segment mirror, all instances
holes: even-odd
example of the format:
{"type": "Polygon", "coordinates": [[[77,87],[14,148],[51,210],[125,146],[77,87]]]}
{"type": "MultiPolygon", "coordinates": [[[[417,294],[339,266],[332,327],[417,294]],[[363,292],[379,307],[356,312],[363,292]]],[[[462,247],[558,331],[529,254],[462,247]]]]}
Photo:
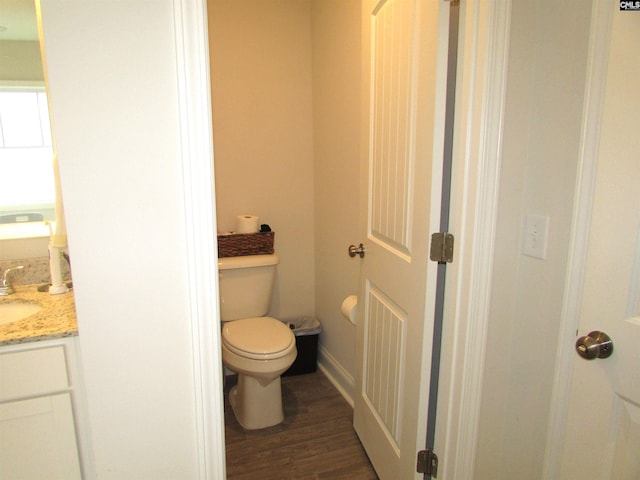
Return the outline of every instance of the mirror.
{"type": "Polygon", "coordinates": [[[35,0],[3,0],[0,4],[0,271],[18,264],[30,265],[15,283],[41,283],[51,279],[50,293],[62,293],[69,291],[62,281],[70,278],[66,233],[57,167],[51,130],[35,0]]]}
{"type": "Polygon", "coordinates": [[[52,163],[53,151],[36,13],[35,0],[3,0],[0,4],[0,261],[9,258],[46,256],[50,230],[42,220],[55,221],[55,181],[52,163]],[[29,244],[29,249],[18,248],[17,252],[15,243],[19,239],[21,248],[29,244]]]}

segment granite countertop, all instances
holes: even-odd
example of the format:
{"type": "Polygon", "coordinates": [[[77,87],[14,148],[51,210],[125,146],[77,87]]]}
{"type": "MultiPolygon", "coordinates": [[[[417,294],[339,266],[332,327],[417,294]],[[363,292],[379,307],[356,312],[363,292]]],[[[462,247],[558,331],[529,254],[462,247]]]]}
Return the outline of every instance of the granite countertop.
{"type": "Polygon", "coordinates": [[[42,306],[41,310],[25,318],[9,323],[0,325],[0,346],[23,343],[33,342],[77,335],[78,333],[73,292],[55,295],[50,295],[48,291],[38,292],[39,285],[14,286],[14,293],[7,296],[0,296],[0,304],[16,302],[38,304],[42,306]]]}

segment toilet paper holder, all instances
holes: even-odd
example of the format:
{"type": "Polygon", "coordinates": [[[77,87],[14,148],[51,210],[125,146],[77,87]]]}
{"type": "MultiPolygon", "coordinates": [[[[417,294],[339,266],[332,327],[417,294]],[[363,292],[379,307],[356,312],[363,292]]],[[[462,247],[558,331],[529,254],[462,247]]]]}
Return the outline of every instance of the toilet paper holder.
{"type": "Polygon", "coordinates": [[[341,311],[344,317],[348,320],[354,325],[356,325],[357,319],[357,313],[358,299],[357,295],[351,295],[345,298],[341,306],[341,311]]]}

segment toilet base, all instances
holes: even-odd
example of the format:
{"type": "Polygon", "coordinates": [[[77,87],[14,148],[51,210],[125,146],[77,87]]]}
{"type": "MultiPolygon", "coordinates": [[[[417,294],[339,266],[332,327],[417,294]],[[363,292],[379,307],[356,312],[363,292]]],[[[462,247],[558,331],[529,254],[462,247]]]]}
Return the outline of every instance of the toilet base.
{"type": "Polygon", "coordinates": [[[284,414],[282,406],[281,384],[280,375],[265,385],[257,378],[239,373],[237,383],[229,393],[229,400],[237,420],[244,429],[253,430],[265,428],[279,424],[284,420],[284,414]]]}

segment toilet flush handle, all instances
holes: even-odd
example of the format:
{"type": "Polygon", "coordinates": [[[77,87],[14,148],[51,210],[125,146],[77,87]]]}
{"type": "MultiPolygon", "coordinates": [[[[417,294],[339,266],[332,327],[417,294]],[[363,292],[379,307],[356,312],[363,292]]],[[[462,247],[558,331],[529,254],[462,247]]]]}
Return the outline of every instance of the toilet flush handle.
{"type": "Polygon", "coordinates": [[[357,248],[355,245],[350,245],[348,248],[348,253],[350,257],[354,257],[359,254],[360,258],[364,258],[366,249],[362,243],[361,242],[357,248]]]}

